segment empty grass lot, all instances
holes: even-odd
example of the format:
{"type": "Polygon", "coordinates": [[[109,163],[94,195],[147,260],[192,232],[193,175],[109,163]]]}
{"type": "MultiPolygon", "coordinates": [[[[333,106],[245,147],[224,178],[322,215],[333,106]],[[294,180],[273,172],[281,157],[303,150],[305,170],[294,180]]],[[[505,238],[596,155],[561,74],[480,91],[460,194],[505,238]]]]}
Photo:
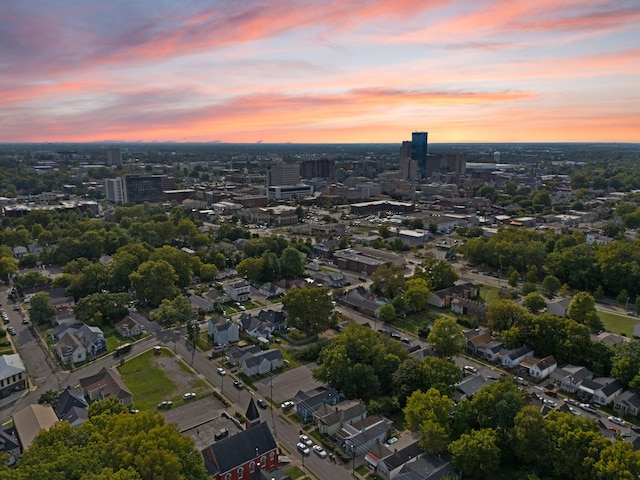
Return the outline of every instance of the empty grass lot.
{"type": "Polygon", "coordinates": [[[617,314],[607,311],[597,311],[598,314],[604,325],[605,330],[614,333],[626,336],[633,339],[633,329],[638,320],[629,316],[617,314]]]}
{"type": "MultiPolygon", "coordinates": [[[[151,350],[128,361],[119,367],[120,372],[124,382],[133,394],[135,407],[141,410],[155,409],[156,405],[161,401],[166,400],[176,388],[174,382],[166,375],[162,369],[153,362],[154,352],[151,350]]],[[[173,354],[164,349],[161,356],[171,357],[173,354]]]]}

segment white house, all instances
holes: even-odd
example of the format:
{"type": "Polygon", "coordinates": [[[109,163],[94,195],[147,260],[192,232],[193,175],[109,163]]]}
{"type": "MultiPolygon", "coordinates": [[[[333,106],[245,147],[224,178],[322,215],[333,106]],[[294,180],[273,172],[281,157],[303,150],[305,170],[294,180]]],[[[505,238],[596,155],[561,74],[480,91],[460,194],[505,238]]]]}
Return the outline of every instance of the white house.
{"type": "Polygon", "coordinates": [[[0,399],[8,396],[16,390],[22,390],[26,388],[26,369],[19,355],[18,354],[0,355],[0,399]]]}
{"type": "Polygon", "coordinates": [[[514,368],[519,365],[526,356],[532,356],[534,352],[530,347],[525,345],[516,349],[506,349],[500,352],[497,356],[498,359],[500,359],[502,365],[507,368],[514,368]]]}
{"type": "Polygon", "coordinates": [[[553,356],[548,356],[542,359],[531,356],[526,356],[523,360],[520,365],[523,366],[526,364],[529,374],[532,378],[543,379],[548,377],[557,367],[557,362],[553,356]]]}
{"type": "Polygon", "coordinates": [[[115,330],[122,336],[126,338],[137,337],[142,333],[142,326],[132,317],[128,315],[122,320],[115,324],[115,330]]]}
{"type": "Polygon", "coordinates": [[[237,342],[239,339],[239,328],[237,324],[232,322],[228,319],[223,317],[209,319],[208,326],[208,333],[213,339],[216,344],[223,346],[233,342],[237,342]]]}
{"type": "Polygon", "coordinates": [[[74,364],[82,362],[86,360],[87,350],[78,339],[76,336],[70,333],[65,333],[63,337],[56,343],[55,350],[58,356],[64,364],[68,364],[72,363],[74,364]]]}
{"type": "Polygon", "coordinates": [[[241,302],[249,300],[250,296],[250,285],[245,279],[239,279],[241,280],[236,280],[225,283],[223,287],[225,292],[230,299],[237,302],[241,302]]]}
{"type": "Polygon", "coordinates": [[[283,366],[283,356],[279,349],[273,349],[260,352],[253,355],[242,360],[242,370],[245,375],[250,376],[267,373],[283,366]]]}
{"type": "Polygon", "coordinates": [[[593,400],[594,402],[605,406],[611,404],[617,397],[621,395],[624,389],[623,385],[618,382],[616,379],[606,384],[595,390],[593,396],[593,400]]]}

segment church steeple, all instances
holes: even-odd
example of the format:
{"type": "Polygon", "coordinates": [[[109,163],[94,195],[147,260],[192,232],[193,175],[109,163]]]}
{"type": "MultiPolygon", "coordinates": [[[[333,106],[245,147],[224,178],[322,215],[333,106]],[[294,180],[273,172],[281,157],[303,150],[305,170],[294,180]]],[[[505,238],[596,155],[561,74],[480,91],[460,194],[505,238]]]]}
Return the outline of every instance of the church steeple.
{"type": "Polygon", "coordinates": [[[245,428],[248,429],[260,423],[260,416],[256,405],[252,396],[249,405],[245,414],[245,428]]]}

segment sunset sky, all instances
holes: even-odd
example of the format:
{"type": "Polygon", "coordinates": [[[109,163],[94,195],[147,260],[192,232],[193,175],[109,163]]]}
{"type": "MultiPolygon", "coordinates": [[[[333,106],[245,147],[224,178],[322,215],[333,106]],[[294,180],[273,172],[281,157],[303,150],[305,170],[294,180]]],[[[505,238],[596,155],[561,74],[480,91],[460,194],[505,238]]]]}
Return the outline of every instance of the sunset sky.
{"type": "Polygon", "coordinates": [[[410,139],[411,131],[429,131],[429,142],[502,142],[601,141],[640,142],[640,0],[268,0],[5,0],[0,7],[0,142],[121,141],[344,143],[395,142],[410,139]]]}

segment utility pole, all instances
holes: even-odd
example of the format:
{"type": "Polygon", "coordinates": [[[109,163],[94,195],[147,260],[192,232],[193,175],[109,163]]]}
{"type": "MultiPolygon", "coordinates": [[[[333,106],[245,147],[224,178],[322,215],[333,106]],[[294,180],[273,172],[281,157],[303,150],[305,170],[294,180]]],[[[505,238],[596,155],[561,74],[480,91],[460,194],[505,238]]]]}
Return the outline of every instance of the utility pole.
{"type": "MultiPolygon", "coordinates": [[[[274,417],[274,408],[272,404],[271,409],[272,425],[273,429],[274,439],[278,440],[277,439],[277,431],[275,422],[274,417]]],[[[273,376],[271,376],[270,379],[270,399],[273,399],[273,376]]]]}

